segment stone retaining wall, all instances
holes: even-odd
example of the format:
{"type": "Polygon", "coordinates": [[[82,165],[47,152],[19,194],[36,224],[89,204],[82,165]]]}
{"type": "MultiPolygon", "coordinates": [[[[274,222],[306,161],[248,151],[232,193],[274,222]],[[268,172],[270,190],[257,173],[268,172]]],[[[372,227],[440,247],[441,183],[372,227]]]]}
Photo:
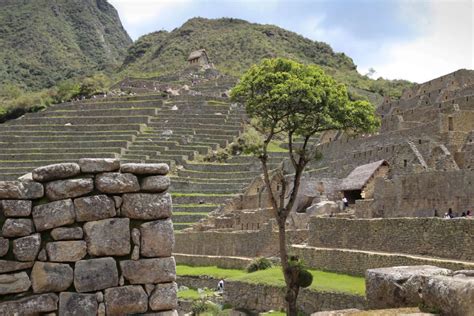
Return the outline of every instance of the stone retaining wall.
{"type": "Polygon", "coordinates": [[[252,258],[241,257],[223,256],[196,255],[183,254],[178,253],[173,253],[177,264],[182,264],[192,266],[216,266],[220,268],[227,269],[244,269],[252,262],[252,258]]]}
{"type": "Polygon", "coordinates": [[[170,195],[166,192],[170,184],[169,178],[165,176],[170,168],[165,164],[122,164],[116,159],[82,159],[77,163],[63,163],[38,168],[33,171],[30,181],[10,181],[0,182],[0,209],[2,229],[0,240],[0,315],[33,315],[50,312],[54,315],[117,315],[156,312],[172,315],[177,306],[177,293],[175,259],[171,256],[174,245],[173,226],[170,218],[172,209],[170,195]]]}

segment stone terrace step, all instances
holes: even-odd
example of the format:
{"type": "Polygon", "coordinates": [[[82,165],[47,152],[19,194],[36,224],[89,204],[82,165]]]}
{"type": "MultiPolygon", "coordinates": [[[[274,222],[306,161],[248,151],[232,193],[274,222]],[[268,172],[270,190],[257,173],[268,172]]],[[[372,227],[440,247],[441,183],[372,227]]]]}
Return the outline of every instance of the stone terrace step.
{"type": "Polygon", "coordinates": [[[136,136],[132,135],[128,135],[116,134],[112,136],[108,135],[92,135],[80,136],[76,135],[66,136],[57,136],[53,134],[48,135],[34,136],[16,136],[0,135],[0,142],[57,142],[65,142],[69,141],[76,142],[101,141],[133,141],[136,136]]]}
{"type": "Polygon", "coordinates": [[[242,183],[199,183],[188,181],[178,181],[176,180],[171,182],[172,190],[182,192],[204,192],[209,193],[207,192],[218,193],[236,193],[242,189],[243,185],[242,183]]]}
{"type": "Polygon", "coordinates": [[[76,102],[78,103],[70,103],[55,105],[49,108],[51,111],[70,110],[98,110],[112,108],[159,108],[163,107],[163,100],[146,100],[132,101],[128,101],[118,100],[120,101],[108,102],[84,103],[76,102]]]}
{"type": "Polygon", "coordinates": [[[206,172],[231,172],[238,171],[236,172],[249,171],[256,172],[260,170],[258,165],[254,163],[236,164],[220,163],[194,163],[188,162],[184,164],[186,170],[206,172]]]}
{"type": "Polygon", "coordinates": [[[47,153],[68,152],[83,153],[92,154],[95,152],[107,152],[122,153],[125,149],[121,147],[108,147],[86,148],[56,148],[52,147],[38,148],[12,148],[8,147],[6,148],[2,148],[1,153],[21,154],[21,153],[25,154],[30,153],[47,153]]]}
{"type": "Polygon", "coordinates": [[[159,110],[155,108],[144,109],[142,108],[131,109],[111,108],[109,109],[102,109],[92,110],[88,109],[80,110],[75,110],[63,111],[59,110],[53,111],[44,111],[30,114],[27,118],[39,118],[62,117],[79,117],[88,116],[86,117],[94,116],[98,117],[102,116],[106,116],[111,117],[119,115],[120,116],[155,116],[159,110]]]}
{"type": "Polygon", "coordinates": [[[236,171],[230,172],[216,172],[198,171],[194,171],[185,169],[183,170],[178,170],[178,174],[180,178],[187,178],[212,179],[227,179],[231,178],[244,179],[253,179],[261,173],[258,171],[250,171],[234,172],[236,171]]]}
{"type": "Polygon", "coordinates": [[[193,223],[197,222],[201,219],[207,216],[207,214],[193,214],[177,212],[173,212],[172,219],[174,224],[175,223],[193,223]]]}
{"type": "MultiPolygon", "coordinates": [[[[18,154],[10,154],[0,153],[0,163],[4,163],[7,161],[15,161],[20,159],[25,160],[33,161],[34,160],[47,160],[52,158],[57,159],[75,159],[86,158],[91,153],[67,153],[61,152],[63,153],[30,153],[26,154],[22,153],[18,154]]],[[[119,154],[117,153],[101,152],[93,153],[94,158],[117,158],[119,154]]]]}
{"type": "Polygon", "coordinates": [[[173,212],[183,212],[190,213],[194,212],[201,213],[208,213],[215,210],[219,205],[215,204],[216,205],[208,204],[190,204],[186,205],[186,204],[182,205],[178,204],[174,204],[173,207],[173,212]]]}
{"type": "Polygon", "coordinates": [[[30,142],[14,143],[10,143],[0,142],[0,149],[4,146],[10,148],[27,148],[31,147],[40,148],[72,148],[91,148],[114,147],[120,147],[127,148],[130,142],[126,141],[104,140],[100,140],[98,141],[93,141],[77,142],[73,141],[61,142],[30,142]]]}
{"type": "Polygon", "coordinates": [[[173,192],[172,194],[173,204],[220,204],[224,203],[227,199],[231,198],[235,195],[229,194],[215,194],[189,193],[173,192]]]}
{"type": "Polygon", "coordinates": [[[7,131],[52,131],[63,131],[71,132],[73,131],[78,132],[109,131],[137,131],[141,130],[145,128],[145,124],[119,124],[121,125],[113,124],[75,124],[70,126],[62,124],[43,124],[39,125],[17,124],[10,125],[4,124],[0,124],[0,132],[7,131]]]}
{"type": "Polygon", "coordinates": [[[105,124],[113,122],[116,126],[119,124],[148,123],[151,117],[147,116],[99,116],[97,117],[91,116],[89,117],[58,117],[36,118],[23,118],[15,120],[10,121],[6,124],[11,125],[50,125],[73,124],[80,125],[87,124],[94,125],[101,124],[105,124]]]}
{"type": "Polygon", "coordinates": [[[48,136],[53,134],[56,136],[103,136],[126,135],[131,135],[136,136],[139,132],[136,130],[126,130],[124,131],[2,131],[0,135],[7,136],[48,136]]]}

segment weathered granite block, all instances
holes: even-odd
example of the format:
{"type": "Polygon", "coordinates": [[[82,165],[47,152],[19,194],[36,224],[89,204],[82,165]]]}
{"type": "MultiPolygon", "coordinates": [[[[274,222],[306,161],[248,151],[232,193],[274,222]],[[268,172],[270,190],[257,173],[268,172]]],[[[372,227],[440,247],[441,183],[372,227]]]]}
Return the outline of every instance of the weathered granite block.
{"type": "Polygon", "coordinates": [[[51,231],[51,237],[55,240],[78,240],[83,238],[83,231],[81,227],[58,227],[60,228],[56,228],[51,231]]]}
{"type": "Polygon", "coordinates": [[[9,248],[9,240],[5,238],[0,237],[0,257],[3,257],[8,252],[9,248]]]}
{"type": "Polygon", "coordinates": [[[163,283],[175,281],[176,275],[175,261],[173,257],[169,257],[167,258],[143,259],[135,261],[133,260],[129,260],[121,261],[120,264],[123,275],[131,284],[138,284],[163,283]]]}
{"type": "Polygon", "coordinates": [[[171,217],[172,211],[172,206],[171,195],[167,193],[161,194],[146,194],[139,193],[135,194],[123,194],[122,216],[128,217],[132,219],[150,220],[163,219],[171,217]]]}
{"type": "Polygon", "coordinates": [[[161,163],[151,164],[126,163],[121,165],[121,172],[127,173],[131,173],[139,175],[164,175],[168,174],[169,170],[169,166],[166,164],[161,163]]]}
{"type": "Polygon", "coordinates": [[[46,195],[51,201],[61,200],[65,199],[78,197],[89,193],[93,191],[94,187],[93,180],[91,179],[71,179],[69,180],[60,180],[49,182],[45,185],[45,189],[46,195]]]}
{"type": "Polygon", "coordinates": [[[31,219],[21,218],[7,218],[4,223],[2,229],[2,233],[3,237],[11,238],[14,237],[21,237],[29,235],[35,231],[31,219]]]}
{"type": "Polygon", "coordinates": [[[35,295],[31,296],[17,300],[11,301],[6,301],[0,304],[0,315],[17,315],[18,311],[23,311],[24,313],[23,315],[31,316],[56,311],[58,303],[58,298],[56,294],[52,293],[47,293],[49,294],[35,295]]]}
{"type": "Polygon", "coordinates": [[[98,308],[98,304],[95,294],[82,294],[71,292],[62,292],[59,296],[59,315],[64,316],[78,316],[83,315],[85,316],[90,315],[94,316],[97,315],[98,308]]]}
{"type": "Polygon", "coordinates": [[[28,269],[32,267],[34,263],[35,262],[21,262],[4,260],[0,260],[0,273],[12,272],[15,271],[28,269]]]}
{"type": "Polygon", "coordinates": [[[140,188],[137,177],[135,175],[128,173],[104,173],[96,176],[95,183],[98,190],[104,193],[114,194],[134,192],[139,192],[140,188]]]}
{"type": "Polygon", "coordinates": [[[75,199],[74,201],[76,216],[76,220],[79,222],[90,221],[94,221],[108,218],[116,216],[115,204],[114,200],[106,195],[97,195],[93,196],[85,197],[75,199]]]}
{"type": "Polygon", "coordinates": [[[78,164],[74,163],[61,163],[59,164],[54,164],[37,168],[32,172],[32,177],[34,181],[44,182],[69,178],[78,175],[80,172],[80,168],[78,164]]]}
{"type": "Polygon", "coordinates": [[[141,286],[125,286],[121,287],[110,288],[105,290],[105,297],[106,313],[108,316],[123,315],[139,313],[143,313],[147,311],[148,307],[148,297],[144,290],[141,286]]]}
{"type": "Polygon", "coordinates": [[[34,294],[35,293],[58,292],[64,291],[72,285],[73,279],[73,269],[67,264],[53,263],[45,262],[41,262],[37,261],[34,265],[31,274],[31,281],[34,294]]]}
{"type": "Polygon", "coordinates": [[[26,217],[31,215],[32,205],[32,201],[26,200],[1,200],[0,203],[0,211],[3,211],[4,216],[7,217],[26,217]]]}
{"type": "Polygon", "coordinates": [[[170,282],[172,283],[157,284],[154,290],[149,298],[149,306],[153,311],[170,310],[176,309],[178,307],[177,292],[178,288],[176,282],[170,282]]]}
{"type": "Polygon", "coordinates": [[[154,193],[160,193],[165,191],[168,189],[170,185],[170,181],[169,177],[165,176],[150,176],[142,179],[140,183],[141,189],[142,191],[154,193]]]}
{"type": "Polygon", "coordinates": [[[103,258],[77,261],[75,265],[74,276],[74,286],[78,292],[90,292],[105,289],[110,287],[114,287],[118,285],[118,272],[115,260],[111,256],[106,258],[103,258]]]}
{"type": "Polygon", "coordinates": [[[71,199],[57,201],[46,204],[35,206],[32,213],[34,223],[36,227],[37,231],[42,231],[57,227],[66,225],[74,223],[75,219],[74,205],[71,199]]]}
{"type": "Polygon", "coordinates": [[[32,235],[16,239],[13,242],[13,252],[16,260],[21,261],[32,261],[36,260],[36,258],[40,250],[41,244],[41,235],[39,234],[32,235]]]}
{"type": "Polygon", "coordinates": [[[87,252],[87,247],[86,242],[81,240],[82,241],[63,241],[51,242],[46,244],[46,250],[50,261],[55,262],[75,262],[80,260],[86,256],[87,252]]]}
{"type": "MultiPolygon", "coordinates": [[[[0,275],[0,295],[19,293],[26,291],[30,288],[31,284],[30,280],[26,272],[18,272],[20,273],[8,274],[4,274],[0,275]]],[[[1,311],[1,306],[0,309],[1,311]]]]}
{"type": "Polygon", "coordinates": [[[174,247],[175,242],[173,229],[173,225],[171,219],[161,220],[150,222],[145,223],[140,226],[141,244],[140,251],[141,249],[141,255],[145,257],[170,257],[174,247]]]}
{"type": "Polygon", "coordinates": [[[44,189],[42,184],[37,182],[23,181],[0,181],[0,199],[18,199],[22,200],[37,199],[44,197],[44,189]]]}
{"type": "Polygon", "coordinates": [[[85,239],[87,243],[88,253],[94,256],[105,256],[109,255],[120,256],[129,254],[131,250],[130,235],[130,220],[127,218],[114,218],[112,219],[106,219],[98,221],[90,222],[85,223],[83,228],[85,235],[85,239]]]}
{"type": "Polygon", "coordinates": [[[79,165],[83,173],[94,173],[109,172],[116,171],[120,169],[120,159],[114,159],[106,158],[102,159],[98,158],[84,158],[79,160],[79,165]]]}

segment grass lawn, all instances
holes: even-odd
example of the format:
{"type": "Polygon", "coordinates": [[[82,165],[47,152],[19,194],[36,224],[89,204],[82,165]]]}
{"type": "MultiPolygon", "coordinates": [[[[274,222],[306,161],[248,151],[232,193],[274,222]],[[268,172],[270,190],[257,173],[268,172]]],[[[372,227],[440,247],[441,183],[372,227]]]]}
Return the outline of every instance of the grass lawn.
{"type": "Polygon", "coordinates": [[[282,142],[273,141],[271,142],[270,142],[268,146],[267,151],[271,153],[272,152],[276,153],[277,152],[288,152],[288,150],[284,148],[280,147],[281,143],[282,142]]]}
{"type": "Polygon", "coordinates": [[[178,291],[178,298],[188,300],[195,300],[200,299],[202,295],[206,295],[206,296],[215,294],[214,293],[214,291],[210,290],[204,290],[204,292],[202,293],[198,293],[198,291],[194,289],[186,289],[188,290],[184,290],[178,291]]]}
{"type": "MultiPolygon", "coordinates": [[[[265,270],[259,271],[252,273],[248,273],[242,270],[230,269],[222,269],[214,266],[200,267],[193,267],[181,265],[177,265],[177,275],[198,276],[205,275],[220,279],[222,278],[231,281],[238,281],[257,284],[265,284],[282,287],[285,285],[283,275],[280,267],[275,267],[265,270]]],[[[316,291],[331,292],[340,292],[363,296],[365,295],[365,279],[362,277],[357,277],[346,275],[316,270],[309,270],[313,276],[313,283],[309,288],[316,291]]]]}

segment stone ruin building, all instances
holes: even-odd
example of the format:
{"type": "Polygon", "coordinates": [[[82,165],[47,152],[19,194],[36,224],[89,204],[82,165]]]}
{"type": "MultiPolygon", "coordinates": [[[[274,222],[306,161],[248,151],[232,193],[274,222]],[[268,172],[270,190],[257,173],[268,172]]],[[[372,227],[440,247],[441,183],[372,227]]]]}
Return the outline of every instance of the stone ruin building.
{"type": "Polygon", "coordinates": [[[188,60],[189,65],[193,66],[195,65],[199,65],[200,67],[207,68],[213,68],[213,64],[212,64],[208,55],[205,49],[200,49],[195,51],[191,52],[187,60],[188,60]]]}

